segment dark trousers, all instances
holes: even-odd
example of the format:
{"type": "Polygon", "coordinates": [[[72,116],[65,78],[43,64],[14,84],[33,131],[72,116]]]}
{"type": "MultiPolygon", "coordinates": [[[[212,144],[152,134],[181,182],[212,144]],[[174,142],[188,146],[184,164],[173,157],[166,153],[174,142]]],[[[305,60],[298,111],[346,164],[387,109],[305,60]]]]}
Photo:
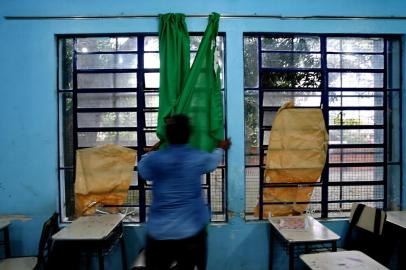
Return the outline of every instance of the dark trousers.
{"type": "Polygon", "coordinates": [[[199,270],[206,270],[207,246],[207,234],[205,228],[197,234],[191,237],[182,239],[172,240],[157,240],[147,236],[146,251],[146,264],[148,270],[165,270],[169,269],[184,270],[193,270],[196,265],[199,270]],[[171,267],[175,261],[176,263],[176,267],[172,268],[171,267]]]}

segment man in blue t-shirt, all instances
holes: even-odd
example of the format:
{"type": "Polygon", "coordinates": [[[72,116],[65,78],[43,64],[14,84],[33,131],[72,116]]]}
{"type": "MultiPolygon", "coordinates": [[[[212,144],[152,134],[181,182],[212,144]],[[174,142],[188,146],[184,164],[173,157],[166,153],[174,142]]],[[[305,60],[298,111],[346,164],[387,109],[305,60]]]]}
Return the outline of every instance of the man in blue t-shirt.
{"type": "Polygon", "coordinates": [[[193,270],[196,265],[201,270],[206,269],[206,240],[207,236],[205,228],[210,219],[209,212],[202,195],[201,176],[215,170],[222,159],[224,150],[228,149],[231,144],[230,140],[219,141],[218,146],[212,153],[205,152],[192,148],[187,144],[191,131],[187,116],[181,115],[176,115],[166,119],[166,135],[170,146],[161,150],[143,155],[137,169],[143,178],[153,182],[152,190],[153,200],[149,212],[147,223],[146,261],[147,269],[156,270],[170,269],[171,262],[177,261],[177,269],[193,270]]]}

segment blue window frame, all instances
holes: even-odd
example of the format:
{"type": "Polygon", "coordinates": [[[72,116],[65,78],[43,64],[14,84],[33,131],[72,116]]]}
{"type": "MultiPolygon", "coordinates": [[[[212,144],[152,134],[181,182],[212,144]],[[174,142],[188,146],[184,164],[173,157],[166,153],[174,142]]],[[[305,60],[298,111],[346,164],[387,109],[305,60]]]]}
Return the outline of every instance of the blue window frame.
{"type": "MultiPolygon", "coordinates": [[[[400,64],[401,54],[400,38],[396,36],[386,36],[372,35],[366,36],[338,35],[245,33],[244,38],[244,63],[246,174],[246,219],[264,219],[264,207],[276,203],[263,200],[266,189],[276,189],[287,185],[264,183],[264,164],[272,122],[278,108],[288,100],[293,100],[297,107],[321,107],[329,134],[329,149],[325,168],[319,182],[309,185],[315,187],[310,202],[287,202],[288,204],[301,203],[308,203],[307,212],[316,217],[335,217],[348,216],[353,202],[362,202],[372,206],[395,209],[399,207],[401,198],[399,189],[401,172],[401,132],[400,123],[401,103],[400,80],[401,68],[400,64]]],[[[292,183],[296,188],[301,186],[297,183],[292,183]]]]}
{"type": "MultiPolygon", "coordinates": [[[[146,148],[155,144],[158,140],[155,133],[157,121],[159,98],[159,43],[157,34],[115,34],[111,35],[68,35],[58,36],[58,89],[59,101],[58,106],[59,118],[59,178],[61,211],[63,220],[71,220],[74,215],[74,194],[75,150],[78,149],[112,143],[135,149],[139,160],[146,148]]],[[[127,201],[123,206],[107,205],[98,208],[103,211],[107,207],[118,207],[122,212],[129,213],[128,222],[144,222],[147,216],[148,208],[152,200],[151,185],[139,177],[135,165],[133,180],[128,195],[127,201]]],[[[214,171],[201,180],[204,193],[212,212],[212,221],[226,221],[225,184],[226,167],[224,162],[214,171]]],[[[217,40],[216,59],[224,74],[224,35],[220,35],[217,40]]],[[[191,34],[191,59],[195,55],[201,40],[200,34],[191,34]]]]}

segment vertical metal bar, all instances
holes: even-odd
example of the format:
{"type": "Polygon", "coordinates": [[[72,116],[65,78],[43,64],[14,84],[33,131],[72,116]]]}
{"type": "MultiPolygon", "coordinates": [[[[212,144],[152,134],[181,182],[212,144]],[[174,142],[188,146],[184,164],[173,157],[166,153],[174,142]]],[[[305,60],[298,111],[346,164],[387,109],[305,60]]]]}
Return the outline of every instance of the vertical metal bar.
{"type": "MultiPolygon", "coordinates": [[[[212,207],[211,202],[211,177],[210,173],[208,173],[205,175],[205,179],[207,187],[207,201],[209,209],[211,210],[212,207]]],[[[212,217],[209,218],[212,219],[212,217]]],[[[215,174],[215,171],[214,172],[215,174]]]]}
{"type": "MultiPolygon", "coordinates": [[[[227,187],[226,182],[227,184],[226,177],[226,167],[221,169],[222,176],[221,181],[222,179],[222,211],[224,214],[224,221],[226,221],[228,220],[226,199],[227,193],[227,187]]],[[[227,163],[227,159],[226,158],[225,163],[227,163]]]]}
{"type": "MultiPolygon", "coordinates": [[[[339,198],[340,204],[339,202],[339,207],[342,208],[343,204],[342,202],[343,198],[343,189],[341,185],[339,188],[339,198]]],[[[340,112],[340,125],[342,129],[343,124],[344,126],[344,120],[343,122],[344,116],[344,114],[342,110],[340,112]]],[[[343,180],[343,168],[339,168],[340,182],[344,181],[343,180]]],[[[344,162],[343,158],[344,154],[343,156],[344,149],[340,149],[340,162],[344,162]]],[[[342,90],[341,92],[340,104],[341,110],[343,106],[343,101],[342,90]]],[[[342,143],[343,137],[343,130],[341,129],[340,132],[340,139],[341,137],[340,143],[342,143]]],[[[341,57],[342,55],[340,55],[340,67],[342,68],[343,66],[343,57],[341,57]]],[[[342,43],[340,40],[340,54],[341,54],[343,49],[342,43]]],[[[329,122],[328,125],[329,127],[329,122]]]]}
{"type": "MultiPolygon", "coordinates": [[[[327,53],[326,36],[320,36],[321,53],[321,57],[322,79],[322,88],[321,99],[323,116],[325,120],[326,129],[328,130],[329,112],[329,102],[328,81],[327,58],[327,53]]],[[[322,186],[321,215],[322,218],[328,218],[328,195],[329,173],[329,150],[327,150],[325,166],[324,166],[321,177],[322,186]]]]}
{"type": "MultiPolygon", "coordinates": [[[[61,122],[60,107],[61,96],[60,89],[60,78],[59,74],[60,70],[60,56],[61,58],[60,51],[60,42],[64,39],[60,38],[57,38],[57,68],[56,72],[57,78],[56,82],[57,96],[57,135],[56,133],[57,141],[57,152],[58,184],[58,193],[59,191],[58,205],[60,216],[59,214],[59,219],[62,220],[62,213],[66,213],[66,211],[62,211],[62,204],[61,199],[66,196],[61,197],[61,162],[60,158],[61,152],[61,145],[60,126],[61,122]]],[[[65,187],[64,190],[65,192],[65,187]]]]}
{"type": "Polygon", "coordinates": [[[294,245],[290,243],[288,243],[288,249],[289,265],[289,270],[294,270],[294,245]]]}
{"type": "Polygon", "coordinates": [[[259,80],[258,99],[259,107],[258,111],[259,141],[259,182],[260,186],[259,191],[260,192],[259,197],[259,219],[263,219],[264,209],[263,201],[264,187],[264,170],[262,165],[264,160],[262,147],[263,145],[263,93],[262,86],[263,88],[262,79],[263,74],[262,67],[262,37],[257,35],[258,43],[258,60],[259,80]]]}
{"type": "Polygon", "coordinates": [[[403,200],[403,190],[404,186],[403,181],[404,181],[403,174],[403,135],[402,137],[403,132],[402,132],[404,127],[403,125],[402,118],[403,120],[402,111],[403,113],[402,106],[403,102],[402,101],[403,78],[403,63],[402,59],[403,59],[402,41],[404,41],[404,39],[399,39],[399,61],[400,65],[399,70],[400,77],[399,75],[400,80],[399,85],[400,86],[399,93],[399,137],[400,161],[399,159],[400,165],[399,164],[400,170],[400,207],[402,210],[403,200]]]}
{"type": "MultiPolygon", "coordinates": [[[[138,61],[137,84],[137,148],[138,152],[137,156],[138,162],[144,153],[144,149],[146,146],[146,135],[143,128],[145,127],[145,114],[144,110],[145,106],[144,95],[144,84],[145,86],[144,77],[144,40],[145,36],[138,35],[137,41],[138,55],[137,53],[138,61]]],[[[146,183],[146,179],[142,179],[138,174],[139,200],[139,204],[140,222],[144,222],[146,219],[146,191],[145,187],[146,183]]]]}
{"type": "Polygon", "coordinates": [[[388,94],[388,72],[387,70],[388,66],[387,43],[387,39],[384,39],[384,50],[383,54],[384,58],[384,63],[383,86],[384,95],[383,102],[383,106],[384,110],[383,123],[384,128],[383,133],[383,140],[384,144],[383,146],[383,150],[384,158],[383,156],[384,168],[384,173],[383,177],[384,185],[384,195],[383,208],[386,209],[387,207],[387,197],[388,185],[387,181],[388,177],[387,175],[388,171],[388,155],[387,157],[388,149],[387,151],[388,145],[388,133],[387,135],[388,127],[388,118],[387,120],[388,114],[388,100],[387,102],[388,94]]]}
{"type": "MultiPolygon", "coordinates": [[[[227,65],[226,60],[226,53],[227,53],[225,49],[227,44],[226,43],[226,37],[224,33],[222,33],[218,34],[222,37],[223,43],[223,71],[224,69],[223,80],[224,80],[223,84],[224,88],[221,89],[223,94],[222,96],[223,98],[222,103],[223,101],[223,114],[225,130],[225,138],[227,138],[227,116],[227,102],[227,93],[225,90],[227,81],[224,79],[225,77],[226,69],[227,65]]],[[[227,185],[228,181],[227,177],[228,159],[228,151],[225,151],[224,157],[224,169],[222,169],[222,206],[225,219],[224,221],[228,222],[227,207],[228,209],[227,202],[227,185]]]]}
{"type": "MultiPolygon", "coordinates": [[[[78,143],[77,122],[77,97],[78,85],[77,74],[78,76],[77,67],[77,50],[76,52],[77,44],[77,38],[73,38],[73,55],[72,64],[73,74],[72,78],[73,82],[72,106],[72,111],[73,117],[72,115],[73,122],[72,126],[73,130],[73,152],[74,150],[73,157],[73,176],[77,175],[76,174],[76,151],[78,148],[78,143]]],[[[73,177],[74,181],[72,182],[75,182],[75,177],[73,177]]]]}
{"type": "Polygon", "coordinates": [[[388,160],[392,160],[393,151],[392,128],[390,128],[393,124],[391,109],[393,106],[392,97],[393,99],[393,81],[391,77],[393,73],[393,66],[392,68],[393,62],[393,45],[391,41],[392,40],[385,40],[385,44],[388,43],[386,52],[384,52],[385,57],[387,57],[387,64],[383,67],[387,70],[388,78],[387,76],[388,98],[388,113],[387,115],[388,119],[388,123],[387,123],[389,128],[387,129],[388,135],[388,143],[384,143],[388,145],[388,150],[387,154],[388,156],[388,160]]]}

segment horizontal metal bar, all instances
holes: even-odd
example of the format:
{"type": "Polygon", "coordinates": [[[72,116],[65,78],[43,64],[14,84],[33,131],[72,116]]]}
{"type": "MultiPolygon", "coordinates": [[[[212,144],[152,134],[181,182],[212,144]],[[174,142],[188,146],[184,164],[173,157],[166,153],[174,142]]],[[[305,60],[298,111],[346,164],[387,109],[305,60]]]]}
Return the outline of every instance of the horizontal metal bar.
{"type": "MultiPolygon", "coordinates": [[[[345,148],[343,149],[356,148],[383,148],[384,146],[384,144],[330,144],[327,146],[331,149],[340,149],[345,148]]],[[[260,150],[264,151],[268,150],[268,144],[258,147],[260,148],[260,150]]],[[[254,154],[250,156],[254,156],[259,154],[254,154]]],[[[266,129],[265,131],[267,131],[266,129]]]]}
{"type": "Polygon", "coordinates": [[[346,148],[344,149],[351,148],[382,148],[386,145],[382,144],[330,144],[328,145],[329,149],[337,149],[346,148]]]}
{"type": "Polygon", "coordinates": [[[353,182],[347,181],[337,182],[329,181],[329,187],[334,186],[362,186],[379,185],[383,185],[386,183],[382,180],[380,181],[355,181],[357,182],[351,181],[353,182]]]}
{"type": "MultiPolygon", "coordinates": [[[[332,201],[328,201],[329,204],[336,203],[345,203],[364,202],[383,202],[384,199],[368,199],[362,200],[364,199],[360,199],[358,200],[342,200],[332,201]]],[[[295,202],[291,201],[289,202],[263,202],[263,205],[275,205],[294,204],[319,204],[322,202],[318,201],[311,201],[305,202],[307,201],[301,202],[295,202]]],[[[333,210],[329,210],[329,212],[331,211],[333,210]]]]}
{"type": "MultiPolygon", "coordinates": [[[[278,111],[281,107],[282,106],[262,106],[263,111],[278,111]]],[[[296,106],[295,109],[318,109],[321,107],[319,106],[296,106]]],[[[306,97],[321,97],[318,95],[306,95],[306,97]]]]}
{"type": "Polygon", "coordinates": [[[384,69],[359,69],[341,68],[327,68],[327,72],[332,73],[382,73],[382,74],[384,73],[384,69]]]}
{"type": "Polygon", "coordinates": [[[320,201],[301,201],[303,202],[297,201],[294,202],[292,201],[288,202],[263,202],[263,205],[282,205],[299,204],[319,204],[322,202],[320,201]]]}
{"type": "Polygon", "coordinates": [[[282,188],[290,187],[294,188],[307,187],[315,187],[320,186],[323,184],[320,182],[295,182],[287,183],[289,182],[283,183],[284,182],[281,182],[277,183],[263,183],[263,187],[264,189],[271,188],[282,188]]]}
{"type": "Polygon", "coordinates": [[[92,127],[87,127],[85,128],[77,128],[77,132],[117,132],[130,131],[134,132],[138,130],[138,128],[136,127],[97,127],[90,128],[92,127]]]}
{"type": "Polygon", "coordinates": [[[370,129],[375,129],[379,130],[384,128],[384,125],[339,125],[333,126],[335,125],[329,125],[328,128],[330,130],[353,130],[370,129]]]}
{"type": "Polygon", "coordinates": [[[384,52],[360,52],[362,51],[355,52],[357,51],[351,52],[347,52],[331,51],[332,52],[328,51],[326,53],[328,56],[329,54],[334,55],[380,55],[384,56],[384,52]]]}
{"type": "Polygon", "coordinates": [[[79,74],[90,73],[95,73],[99,74],[108,73],[135,73],[139,70],[137,68],[133,69],[105,69],[99,68],[101,69],[77,69],[77,73],[79,74]]]}
{"type": "Polygon", "coordinates": [[[247,33],[243,33],[244,38],[245,37],[254,37],[258,38],[265,37],[276,38],[274,37],[280,38],[305,37],[307,36],[320,38],[318,37],[344,37],[349,38],[347,37],[362,38],[394,38],[398,40],[400,36],[395,34],[365,34],[333,33],[326,33],[322,34],[318,33],[303,33],[281,32],[276,32],[272,33],[268,32],[251,32],[247,33]]]}
{"type": "Polygon", "coordinates": [[[385,163],[383,162],[359,162],[357,163],[330,163],[328,164],[329,168],[336,167],[334,168],[347,167],[381,167],[385,166],[385,163]]]}
{"type": "Polygon", "coordinates": [[[108,112],[137,112],[137,108],[133,107],[128,107],[124,108],[125,107],[121,108],[79,108],[76,110],[78,114],[79,113],[96,113],[101,112],[99,113],[108,112]]]}
{"type": "MultiPolygon", "coordinates": [[[[269,88],[261,87],[263,88],[255,87],[245,87],[244,91],[260,91],[272,93],[287,92],[317,92],[321,93],[322,89],[320,88],[269,88]]],[[[359,91],[359,90],[360,89],[356,90],[359,91]]]]}
{"type": "MultiPolygon", "coordinates": [[[[329,163],[328,166],[330,168],[353,168],[372,167],[383,167],[385,163],[381,162],[373,162],[367,163],[363,162],[365,163],[329,163]]],[[[253,165],[248,164],[244,166],[246,167],[244,168],[257,168],[261,170],[262,171],[266,169],[266,166],[257,164],[253,165]]],[[[401,165],[399,164],[393,164],[396,165],[401,165]]]]}
{"type": "MultiPolygon", "coordinates": [[[[135,150],[136,150],[140,147],[135,146],[121,145],[121,146],[135,150]]],[[[86,149],[91,147],[79,147],[75,150],[84,149],[86,149]]],[[[134,166],[134,171],[137,171],[137,166],[134,166]]]]}
{"type": "Polygon", "coordinates": [[[321,55],[321,52],[319,51],[306,51],[294,50],[296,51],[290,50],[276,50],[266,49],[261,48],[261,53],[265,53],[280,54],[293,54],[291,55],[298,54],[317,54],[321,55]]]}
{"type": "Polygon", "coordinates": [[[297,68],[293,67],[289,68],[275,67],[276,68],[266,67],[261,67],[260,71],[259,72],[261,76],[264,73],[274,72],[283,73],[289,73],[302,72],[306,72],[321,73],[322,71],[321,67],[317,68],[297,68]]]}
{"type": "MultiPolygon", "coordinates": [[[[335,106],[337,107],[330,106],[329,109],[329,111],[344,110],[384,110],[384,107],[382,106],[356,106],[358,107],[350,106],[340,106],[342,107],[335,106]]],[[[362,96],[357,96],[351,95],[353,96],[342,96],[345,97],[364,97],[362,96]]]]}
{"type": "MultiPolygon", "coordinates": [[[[358,88],[345,88],[327,87],[329,92],[379,92],[383,92],[387,89],[381,88],[370,88],[366,87],[358,88]]],[[[345,95],[344,97],[346,97],[345,95]]]]}
{"type": "MultiPolygon", "coordinates": [[[[328,202],[329,204],[338,203],[348,203],[365,202],[382,202],[384,201],[383,197],[382,199],[359,199],[345,200],[329,201],[328,202]]],[[[329,212],[331,211],[330,209],[329,212]]]]}
{"type": "Polygon", "coordinates": [[[72,170],[75,168],[72,166],[62,166],[58,167],[58,170],[72,170]]]}
{"type": "Polygon", "coordinates": [[[72,93],[73,93],[73,89],[59,89],[57,90],[59,94],[72,93]]]}
{"type": "Polygon", "coordinates": [[[78,94],[85,93],[118,93],[122,92],[123,93],[132,92],[136,93],[138,91],[137,88],[82,88],[80,89],[75,89],[75,92],[76,90],[78,94]]]}
{"type": "MultiPolygon", "coordinates": [[[[290,187],[294,188],[309,187],[315,187],[322,186],[321,182],[307,182],[284,183],[281,182],[277,183],[263,183],[263,187],[264,189],[275,188],[285,188],[290,187]]],[[[380,181],[340,181],[342,182],[329,181],[329,186],[358,186],[379,185],[384,185],[384,181],[382,180],[378,180],[380,181]]]]}
{"type": "Polygon", "coordinates": [[[77,51],[76,54],[79,55],[112,55],[129,54],[133,54],[135,55],[141,52],[137,51],[121,51],[117,50],[119,51],[101,51],[83,52],[77,51]]]}
{"type": "MultiPolygon", "coordinates": [[[[251,14],[222,14],[219,16],[223,19],[268,19],[291,20],[406,20],[406,16],[332,16],[324,15],[302,16],[265,15],[251,14]]],[[[160,15],[144,14],[132,14],[128,15],[88,15],[84,16],[78,15],[73,16],[69,15],[51,16],[26,16],[10,15],[4,16],[4,19],[9,20],[81,20],[104,19],[141,19],[158,18],[160,15]]],[[[185,14],[185,17],[190,18],[206,18],[210,15],[206,14],[185,14]]]]}
{"type": "MultiPolygon", "coordinates": [[[[287,72],[291,73],[296,72],[306,72],[321,73],[322,70],[321,67],[307,68],[302,68],[290,67],[286,68],[280,67],[262,67],[260,71],[260,73],[278,72],[279,73],[287,72]]],[[[385,69],[361,69],[341,68],[326,68],[327,72],[332,73],[383,73],[385,69]]]]}

